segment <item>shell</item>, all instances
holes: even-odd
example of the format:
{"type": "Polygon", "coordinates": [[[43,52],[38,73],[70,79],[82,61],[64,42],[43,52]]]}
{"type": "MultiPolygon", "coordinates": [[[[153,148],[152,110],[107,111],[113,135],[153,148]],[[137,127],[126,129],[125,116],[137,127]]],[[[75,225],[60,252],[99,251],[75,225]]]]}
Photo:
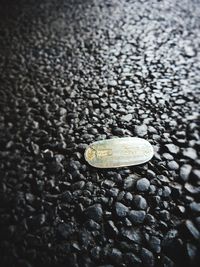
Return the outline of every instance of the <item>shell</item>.
{"type": "Polygon", "coordinates": [[[128,166],[141,164],[146,162],[150,160],[154,155],[154,151],[152,145],[146,140],[141,138],[133,137],[126,137],[122,138],[117,138],[105,140],[98,141],[91,144],[86,148],[84,156],[87,162],[91,165],[95,167],[102,168],[111,168],[128,166]]]}

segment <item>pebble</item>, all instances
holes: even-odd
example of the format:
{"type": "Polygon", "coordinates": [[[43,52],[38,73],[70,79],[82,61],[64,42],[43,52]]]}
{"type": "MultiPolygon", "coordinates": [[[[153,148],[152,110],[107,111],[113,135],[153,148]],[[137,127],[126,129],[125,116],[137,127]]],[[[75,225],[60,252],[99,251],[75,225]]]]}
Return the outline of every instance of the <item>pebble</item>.
{"type": "Polygon", "coordinates": [[[139,195],[135,195],[133,198],[133,201],[135,208],[143,210],[147,209],[147,203],[145,198],[139,195]]]}
{"type": "Polygon", "coordinates": [[[188,181],[192,168],[192,166],[188,164],[185,164],[181,166],[180,171],[180,177],[184,182],[187,181],[188,181]]]}
{"type": "Polygon", "coordinates": [[[153,267],[155,262],[154,256],[152,252],[145,248],[142,248],[141,253],[141,257],[143,265],[149,267],[153,267]]]}
{"type": "Polygon", "coordinates": [[[167,149],[169,153],[173,154],[177,154],[179,151],[179,147],[173,144],[166,144],[165,146],[167,149]]]}
{"type": "Polygon", "coordinates": [[[191,211],[195,213],[200,213],[200,203],[195,202],[191,202],[193,203],[190,203],[189,208],[190,206],[191,211]]]}
{"type": "Polygon", "coordinates": [[[151,249],[156,253],[160,253],[161,249],[161,241],[158,237],[154,236],[151,236],[148,242],[151,249]]]}
{"type": "Polygon", "coordinates": [[[103,212],[101,204],[95,204],[89,207],[85,210],[85,214],[86,218],[91,219],[97,222],[100,222],[102,220],[103,216],[103,212]]]}
{"type": "Polygon", "coordinates": [[[124,185],[123,186],[124,190],[128,190],[132,189],[136,181],[135,182],[135,177],[134,176],[130,176],[125,179],[124,180],[124,185]]]}
{"type": "Polygon", "coordinates": [[[139,244],[142,242],[142,237],[140,232],[138,231],[140,230],[136,230],[131,227],[132,228],[128,228],[122,227],[121,232],[121,234],[122,236],[130,241],[132,241],[139,244]]]}
{"type": "Polygon", "coordinates": [[[129,114],[125,115],[121,117],[122,121],[130,122],[131,121],[133,117],[132,114],[129,114]]]}
{"type": "Polygon", "coordinates": [[[168,167],[172,170],[178,170],[179,168],[179,166],[177,162],[175,161],[169,161],[167,165],[168,165],[168,167]]]}
{"type": "Polygon", "coordinates": [[[183,152],[183,156],[185,156],[185,157],[190,159],[193,160],[197,159],[198,156],[196,150],[192,148],[189,147],[189,148],[184,149],[183,152]]]}
{"type": "Polygon", "coordinates": [[[191,236],[192,237],[197,240],[199,240],[200,238],[200,234],[198,230],[194,225],[192,221],[188,220],[185,221],[185,226],[188,231],[188,232],[191,236]]]}
{"type": "Polygon", "coordinates": [[[115,205],[115,211],[117,215],[117,216],[121,217],[125,217],[127,215],[128,209],[126,206],[119,202],[116,202],[115,205]]]}
{"type": "Polygon", "coordinates": [[[144,178],[140,179],[139,179],[136,184],[137,190],[143,192],[149,191],[148,190],[150,186],[150,183],[148,179],[144,178]]]}
{"type": "Polygon", "coordinates": [[[145,125],[138,125],[140,126],[135,126],[135,132],[136,136],[140,137],[144,137],[147,133],[147,126],[145,125]]]}
{"type": "Polygon", "coordinates": [[[146,212],[142,210],[132,210],[128,213],[128,217],[133,224],[140,224],[144,222],[146,214],[146,212]]]}

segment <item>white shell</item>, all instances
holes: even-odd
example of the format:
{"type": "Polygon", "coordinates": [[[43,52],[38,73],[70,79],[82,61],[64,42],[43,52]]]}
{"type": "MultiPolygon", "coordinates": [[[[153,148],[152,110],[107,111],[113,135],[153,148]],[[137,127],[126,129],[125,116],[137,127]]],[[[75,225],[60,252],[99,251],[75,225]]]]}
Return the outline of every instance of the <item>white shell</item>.
{"type": "Polygon", "coordinates": [[[153,157],[154,153],[152,145],[146,140],[141,138],[133,137],[125,137],[123,138],[117,138],[98,141],[91,144],[86,148],[84,156],[87,162],[91,165],[95,167],[102,168],[110,168],[127,166],[136,165],[144,163],[148,161],[153,157]]]}

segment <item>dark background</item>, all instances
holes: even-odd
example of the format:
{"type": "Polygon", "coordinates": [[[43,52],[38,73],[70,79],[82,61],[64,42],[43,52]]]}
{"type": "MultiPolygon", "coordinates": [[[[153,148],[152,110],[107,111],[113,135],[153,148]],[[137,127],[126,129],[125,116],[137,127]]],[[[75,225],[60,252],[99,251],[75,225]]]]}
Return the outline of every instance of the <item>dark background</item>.
{"type": "Polygon", "coordinates": [[[200,190],[200,119],[199,114],[200,82],[200,1],[195,0],[133,1],[107,0],[65,1],[43,0],[45,1],[1,1],[0,8],[0,256],[1,266],[110,266],[197,266],[199,262],[200,246],[200,206],[199,202],[200,190]],[[116,169],[95,169],[86,163],[83,156],[85,147],[93,141],[110,138],[115,136],[138,136],[149,140],[155,149],[155,156],[149,163],[138,166],[116,169]]]}

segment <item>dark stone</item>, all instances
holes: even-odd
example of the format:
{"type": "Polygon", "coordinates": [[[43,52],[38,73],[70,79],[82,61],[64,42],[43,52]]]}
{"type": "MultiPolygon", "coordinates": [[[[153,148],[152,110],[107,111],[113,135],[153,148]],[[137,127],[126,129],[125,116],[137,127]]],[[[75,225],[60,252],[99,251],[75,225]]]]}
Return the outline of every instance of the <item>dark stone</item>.
{"type": "Polygon", "coordinates": [[[145,219],[146,213],[145,211],[132,210],[128,213],[128,217],[133,224],[139,224],[143,223],[145,219]]]}
{"type": "Polygon", "coordinates": [[[190,159],[193,160],[197,159],[198,155],[197,157],[197,153],[196,150],[190,147],[183,150],[183,156],[185,156],[185,157],[190,159]]]}
{"type": "Polygon", "coordinates": [[[143,192],[148,191],[150,184],[149,180],[145,178],[141,178],[143,179],[139,179],[137,182],[136,186],[138,191],[139,191],[143,192]]]}
{"type": "Polygon", "coordinates": [[[135,134],[140,137],[144,137],[147,133],[147,126],[143,124],[144,125],[135,126],[135,134]]]}
{"type": "Polygon", "coordinates": [[[177,162],[175,161],[169,161],[167,165],[168,165],[168,167],[172,170],[178,170],[179,168],[179,166],[177,162]]]}
{"type": "Polygon", "coordinates": [[[124,180],[124,184],[123,188],[126,190],[128,190],[132,189],[135,183],[135,177],[134,176],[130,176],[128,177],[124,180]]]}
{"type": "Polygon", "coordinates": [[[57,233],[58,237],[62,238],[63,239],[67,239],[73,234],[74,230],[72,225],[71,224],[61,223],[57,226],[57,233]]]}
{"type": "Polygon", "coordinates": [[[119,264],[120,264],[120,263],[122,260],[122,253],[119,249],[115,248],[113,248],[109,254],[109,256],[112,262],[119,264]]]}
{"type": "Polygon", "coordinates": [[[175,146],[177,145],[171,144],[166,144],[165,147],[167,148],[168,152],[170,152],[172,154],[177,154],[179,151],[179,147],[175,146]]]}
{"type": "Polygon", "coordinates": [[[129,252],[130,253],[126,253],[124,256],[125,261],[126,265],[127,266],[131,266],[138,267],[142,265],[142,262],[140,258],[138,257],[133,253],[129,252]]]}
{"type": "Polygon", "coordinates": [[[142,240],[141,234],[139,230],[132,228],[128,228],[122,227],[121,232],[122,237],[126,238],[127,239],[130,241],[132,241],[136,243],[141,244],[142,240]]]}
{"type": "Polygon", "coordinates": [[[161,249],[161,241],[158,237],[154,236],[151,236],[148,242],[150,247],[153,251],[153,252],[158,253],[160,253],[161,249]]]}
{"type": "Polygon", "coordinates": [[[199,203],[194,202],[190,203],[189,208],[190,206],[191,211],[195,213],[200,213],[200,203],[199,203]]]}
{"type": "Polygon", "coordinates": [[[144,210],[147,209],[147,205],[148,206],[145,198],[139,195],[135,195],[133,198],[133,202],[135,207],[136,208],[140,210],[140,209],[144,210]]]}
{"type": "Polygon", "coordinates": [[[171,189],[167,186],[165,186],[163,187],[162,196],[167,198],[168,197],[171,195],[171,189]]]}
{"type": "Polygon", "coordinates": [[[88,218],[93,220],[97,222],[100,222],[101,221],[103,216],[103,212],[101,204],[95,204],[89,207],[85,210],[85,214],[86,218],[88,218]]]}
{"type": "Polygon", "coordinates": [[[155,262],[154,256],[152,252],[145,248],[142,248],[141,252],[141,256],[142,262],[144,266],[153,267],[155,262]]]}
{"type": "Polygon", "coordinates": [[[181,166],[180,171],[180,177],[184,182],[187,181],[188,181],[190,173],[191,173],[192,167],[192,166],[188,164],[185,164],[181,166]]]}
{"type": "Polygon", "coordinates": [[[119,202],[116,202],[115,205],[115,211],[117,215],[117,216],[121,217],[125,217],[127,215],[128,209],[126,206],[119,202]]]}
{"type": "Polygon", "coordinates": [[[189,235],[193,238],[197,240],[199,240],[200,238],[200,234],[198,230],[192,222],[193,221],[187,220],[186,220],[184,224],[189,235]]]}

